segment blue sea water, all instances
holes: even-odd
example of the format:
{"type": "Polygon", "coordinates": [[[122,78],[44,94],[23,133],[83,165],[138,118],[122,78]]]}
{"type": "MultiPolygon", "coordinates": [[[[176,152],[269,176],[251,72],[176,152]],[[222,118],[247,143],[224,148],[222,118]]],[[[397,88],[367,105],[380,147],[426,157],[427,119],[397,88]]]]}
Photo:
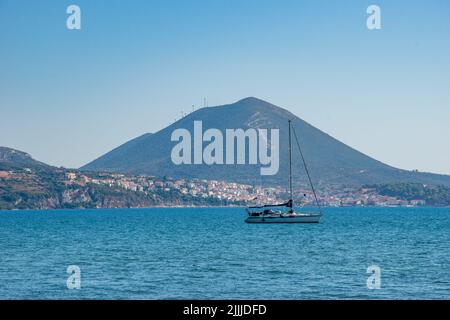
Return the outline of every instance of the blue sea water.
{"type": "Polygon", "coordinates": [[[326,208],[321,224],[298,224],[250,225],[244,223],[245,214],[243,209],[235,208],[175,208],[167,209],[144,209],[21,211],[0,212],[0,299],[446,299],[450,299],[450,208],[326,208]],[[367,289],[367,267],[377,265],[381,270],[381,289],[372,290],[367,289]],[[81,271],[81,289],[67,289],[68,265],[78,265],[81,271]]]}

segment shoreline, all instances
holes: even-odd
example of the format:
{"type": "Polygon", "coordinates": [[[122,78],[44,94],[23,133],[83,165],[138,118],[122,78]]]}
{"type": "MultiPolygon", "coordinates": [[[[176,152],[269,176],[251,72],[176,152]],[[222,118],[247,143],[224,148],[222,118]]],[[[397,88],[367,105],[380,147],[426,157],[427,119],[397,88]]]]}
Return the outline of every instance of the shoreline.
{"type": "MultiPolygon", "coordinates": [[[[0,209],[0,213],[8,212],[27,211],[25,212],[38,211],[93,211],[100,210],[98,211],[107,210],[122,210],[126,209],[133,210],[160,209],[229,209],[233,208],[238,209],[244,209],[248,207],[244,206],[153,206],[151,207],[122,207],[110,208],[106,207],[102,208],[59,208],[37,209],[0,209]]],[[[396,208],[407,209],[432,209],[430,208],[439,209],[450,209],[450,206],[429,206],[423,205],[425,206],[320,206],[324,209],[345,208],[349,208],[353,209],[358,208],[362,209],[369,208],[381,208],[392,209],[396,208]]]]}

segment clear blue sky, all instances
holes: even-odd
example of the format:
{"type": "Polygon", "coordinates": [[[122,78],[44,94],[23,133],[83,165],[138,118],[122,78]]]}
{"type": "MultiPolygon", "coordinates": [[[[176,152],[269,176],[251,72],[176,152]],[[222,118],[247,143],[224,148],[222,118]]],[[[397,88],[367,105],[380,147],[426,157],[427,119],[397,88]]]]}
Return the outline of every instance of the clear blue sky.
{"type": "Polygon", "coordinates": [[[198,0],[184,1],[118,1],[106,0],[40,1],[0,0],[0,145],[20,149],[47,163],[69,167],[81,166],[133,137],[165,127],[193,104],[200,106],[206,96],[210,105],[230,103],[248,96],[255,96],[286,108],[317,127],[355,148],[377,159],[397,167],[450,174],[450,2],[445,0],[423,1],[334,1],[198,0]],[[380,5],[382,12],[382,30],[370,31],[366,28],[366,8],[371,4],[380,5]],[[71,4],[80,5],[82,13],[82,30],[66,30],[66,7],[71,4]]]}

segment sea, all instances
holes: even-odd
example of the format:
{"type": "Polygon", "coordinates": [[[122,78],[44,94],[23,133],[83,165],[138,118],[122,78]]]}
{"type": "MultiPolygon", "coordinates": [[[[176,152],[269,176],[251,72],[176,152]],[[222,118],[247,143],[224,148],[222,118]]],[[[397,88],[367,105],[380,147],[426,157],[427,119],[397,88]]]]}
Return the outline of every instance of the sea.
{"type": "Polygon", "coordinates": [[[450,299],[450,208],[369,208],[343,207],[339,208],[323,208],[324,216],[320,224],[244,224],[245,214],[244,208],[169,208],[24,211],[0,211],[0,299],[336,299],[450,299]]]}

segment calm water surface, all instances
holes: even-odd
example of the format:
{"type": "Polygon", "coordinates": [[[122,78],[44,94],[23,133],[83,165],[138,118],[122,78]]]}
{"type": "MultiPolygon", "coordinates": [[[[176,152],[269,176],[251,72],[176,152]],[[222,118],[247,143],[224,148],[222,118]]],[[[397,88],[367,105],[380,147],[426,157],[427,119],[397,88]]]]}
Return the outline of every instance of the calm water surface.
{"type": "Polygon", "coordinates": [[[248,225],[244,223],[245,214],[243,209],[146,209],[23,211],[0,212],[0,299],[268,299],[450,299],[450,208],[326,208],[323,222],[317,225],[305,224],[248,225]],[[66,284],[67,276],[66,269],[70,264],[81,267],[81,290],[68,290],[66,284]],[[381,290],[367,290],[367,268],[370,264],[381,267],[381,290]]]}

